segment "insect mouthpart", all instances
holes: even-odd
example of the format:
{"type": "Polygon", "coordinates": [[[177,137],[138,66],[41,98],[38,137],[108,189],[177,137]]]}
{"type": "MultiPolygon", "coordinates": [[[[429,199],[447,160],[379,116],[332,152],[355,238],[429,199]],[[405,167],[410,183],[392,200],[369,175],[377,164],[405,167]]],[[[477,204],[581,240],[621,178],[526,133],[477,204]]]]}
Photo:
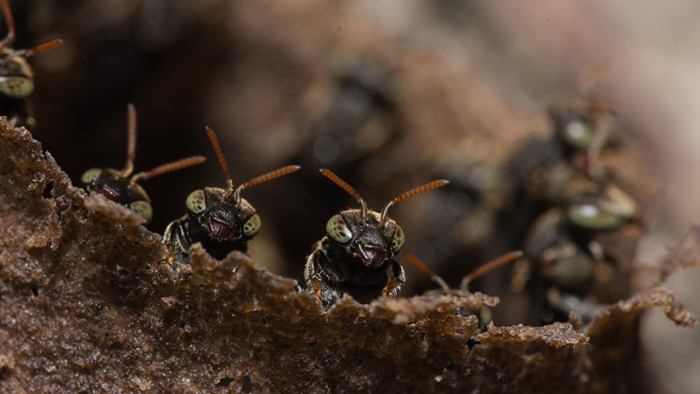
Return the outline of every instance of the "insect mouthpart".
{"type": "Polygon", "coordinates": [[[222,241],[227,240],[234,238],[237,234],[236,228],[232,222],[214,215],[213,215],[206,218],[204,223],[208,231],[212,238],[218,241],[222,241]]]}
{"type": "Polygon", "coordinates": [[[97,193],[102,195],[108,199],[114,202],[120,203],[120,196],[124,193],[122,190],[118,190],[111,185],[106,183],[104,184],[99,184],[95,185],[91,192],[97,193]]]}
{"type": "Polygon", "coordinates": [[[369,267],[380,267],[387,257],[387,253],[384,248],[379,245],[368,245],[360,243],[356,247],[356,254],[358,254],[363,261],[364,264],[369,267]]]}

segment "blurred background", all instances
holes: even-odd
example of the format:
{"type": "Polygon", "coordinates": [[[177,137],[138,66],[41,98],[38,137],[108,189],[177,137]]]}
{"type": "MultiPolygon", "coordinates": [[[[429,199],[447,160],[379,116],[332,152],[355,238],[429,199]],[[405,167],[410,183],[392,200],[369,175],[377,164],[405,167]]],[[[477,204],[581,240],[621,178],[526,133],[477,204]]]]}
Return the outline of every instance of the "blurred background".
{"type": "MultiPolygon", "coordinates": [[[[204,165],[150,180],[143,184],[153,201],[154,219],[148,228],[158,233],[185,212],[184,200],[191,191],[206,186],[224,187],[224,178],[203,130],[208,125],[218,133],[236,184],[287,164],[302,164],[301,172],[245,191],[244,196],[259,210],[264,230],[250,245],[249,254],[272,271],[301,280],[303,265],[313,243],[323,237],[326,221],[341,208],[357,205],[352,198],[317,173],[320,166],[329,167],[355,187],[376,211],[397,194],[438,177],[452,179],[452,186],[399,203],[390,215],[407,231],[407,249],[425,261],[454,286],[475,266],[519,245],[518,224],[499,215],[510,197],[501,185],[505,163],[529,136],[552,134],[546,108],[558,97],[582,94],[581,77],[604,61],[611,69],[587,92],[616,106],[626,143],[641,150],[627,172],[632,185],[652,176],[662,193],[641,196],[650,214],[644,224],[648,232],[632,257],[640,265],[654,266],[693,224],[700,223],[698,170],[700,166],[700,113],[694,108],[700,96],[700,24],[700,4],[689,0],[661,3],[647,0],[613,2],[593,1],[577,3],[546,0],[504,4],[489,1],[419,0],[349,1],[101,0],[69,1],[29,0],[11,2],[18,30],[15,48],[29,47],[58,36],[66,45],[31,59],[36,74],[33,106],[38,126],[34,134],[78,186],[81,173],[92,167],[122,168],[126,157],[126,103],[134,103],[139,112],[136,172],[193,154],[210,157],[204,165]]],[[[643,327],[645,358],[659,380],[659,392],[690,393],[700,388],[700,334],[672,326],[658,310],[647,315],[643,327]]],[[[696,314],[700,313],[699,272],[689,271],[673,275],[667,283],[696,314]]],[[[502,309],[508,316],[524,306],[502,294],[505,273],[494,273],[473,286],[503,298],[502,309]]],[[[417,270],[405,263],[409,282],[400,295],[410,296],[434,286],[417,270]]],[[[517,324],[506,316],[499,323],[517,324]]]]}

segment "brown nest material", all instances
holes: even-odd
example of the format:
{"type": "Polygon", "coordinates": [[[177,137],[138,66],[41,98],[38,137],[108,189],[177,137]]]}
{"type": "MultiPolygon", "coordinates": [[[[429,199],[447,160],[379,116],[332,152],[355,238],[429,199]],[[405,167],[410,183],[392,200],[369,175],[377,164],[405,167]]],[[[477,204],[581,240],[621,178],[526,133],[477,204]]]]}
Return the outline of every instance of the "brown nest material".
{"type": "MultiPolygon", "coordinates": [[[[672,293],[657,287],[605,308],[588,326],[582,327],[578,318],[544,327],[488,327],[483,333],[475,316],[466,312],[484,305],[495,306],[499,299],[477,293],[461,297],[434,295],[400,299],[381,299],[363,306],[346,297],[326,312],[312,294],[297,289],[296,282],[263,270],[245,254],[235,252],[223,261],[213,260],[195,245],[191,265],[177,268],[162,262],[166,255],[159,236],[141,227],[139,217],[125,208],[75,188],[53,159],[25,129],[14,129],[0,119],[0,377],[0,392],[14,393],[145,392],[551,392],[582,393],[619,392],[637,387],[638,331],[640,314],[649,307],[662,307],[677,325],[692,326],[696,321],[680,304],[672,293]]],[[[666,263],[663,267],[697,265],[698,233],[694,232],[672,256],[692,256],[693,262],[666,263]]]]}

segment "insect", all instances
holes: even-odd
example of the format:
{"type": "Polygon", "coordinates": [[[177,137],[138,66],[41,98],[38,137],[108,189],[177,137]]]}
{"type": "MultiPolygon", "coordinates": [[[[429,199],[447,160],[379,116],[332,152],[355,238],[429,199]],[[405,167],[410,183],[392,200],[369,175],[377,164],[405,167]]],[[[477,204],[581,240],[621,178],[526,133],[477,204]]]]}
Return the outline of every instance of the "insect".
{"type": "Polygon", "coordinates": [[[137,116],[136,110],[133,105],[129,103],[128,110],[128,143],[126,164],[124,170],[93,168],[88,170],[82,174],[81,181],[90,193],[98,193],[113,201],[130,209],[144,218],[147,224],[152,219],[153,213],[150,199],[143,188],[138,183],[147,180],[156,176],[203,163],[207,159],[202,156],[196,156],[190,157],[162,165],[148,171],[133,174],[136,150],[137,116]]]}
{"type": "Polygon", "coordinates": [[[387,203],[380,213],[368,209],[365,201],[352,187],[328,169],[320,169],[322,174],[355,198],[360,203],[360,209],[347,209],[331,217],[326,226],[326,235],[314,245],[312,253],[308,256],[304,273],[307,286],[320,298],[324,306],[330,305],[347,293],[360,303],[367,303],[380,296],[394,297],[405,280],[404,268],[393,257],[403,249],[406,238],[401,227],[388,216],[390,208],[397,203],[415,195],[449,184],[448,180],[437,180],[407,191],[387,203]]]}
{"type": "Polygon", "coordinates": [[[247,242],[256,236],[261,230],[261,220],[253,206],[240,196],[243,190],[299,170],[301,166],[293,165],[287,166],[254,178],[234,188],[227,164],[217,138],[212,129],[207,128],[207,133],[226,179],[227,189],[207,187],[193,191],[186,199],[187,213],[181,218],[173,221],[167,227],[162,241],[169,249],[168,263],[180,262],[187,258],[192,244],[199,242],[211,256],[217,259],[223,259],[233,250],[247,251],[247,242]]]}
{"type": "Polygon", "coordinates": [[[34,88],[33,71],[25,59],[39,53],[62,45],[63,41],[57,38],[29,49],[15,50],[9,46],[15,41],[15,25],[8,0],[0,0],[8,32],[4,39],[0,40],[0,115],[7,117],[9,121],[14,122],[16,126],[23,127],[33,130],[36,123],[31,113],[27,100],[34,88]]]}
{"type": "Polygon", "coordinates": [[[330,81],[320,79],[310,87],[303,100],[310,113],[311,122],[308,126],[308,136],[304,146],[306,150],[302,154],[302,159],[312,164],[332,165],[339,168],[341,173],[357,171],[355,164],[374,155],[389,143],[398,133],[394,118],[396,99],[395,82],[385,68],[367,59],[339,55],[334,58],[334,78],[330,81]]]}
{"type": "Polygon", "coordinates": [[[594,239],[599,234],[618,230],[634,219],[637,212],[636,203],[630,196],[610,181],[595,182],[587,179],[580,180],[580,184],[569,188],[577,189],[574,195],[568,197],[568,204],[550,209],[539,216],[528,233],[524,243],[524,251],[530,263],[517,267],[510,286],[516,291],[523,289],[533,270],[533,304],[538,305],[546,305],[544,311],[540,313],[542,320],[547,323],[553,320],[567,320],[569,311],[574,311],[585,318],[589,315],[590,308],[594,303],[594,289],[599,282],[611,282],[617,268],[615,259],[607,254],[604,247],[594,239]]]}
{"type": "Polygon", "coordinates": [[[449,149],[441,149],[434,153],[429,161],[421,167],[427,170],[431,178],[443,178],[450,179],[450,184],[436,191],[431,197],[431,202],[420,212],[418,232],[412,248],[424,256],[430,256],[434,269],[444,276],[455,277],[464,276],[472,266],[466,263],[477,261],[482,258],[485,249],[490,243],[496,223],[496,215],[500,206],[500,192],[498,188],[498,169],[489,158],[490,151],[471,140],[467,144],[449,149]]]}

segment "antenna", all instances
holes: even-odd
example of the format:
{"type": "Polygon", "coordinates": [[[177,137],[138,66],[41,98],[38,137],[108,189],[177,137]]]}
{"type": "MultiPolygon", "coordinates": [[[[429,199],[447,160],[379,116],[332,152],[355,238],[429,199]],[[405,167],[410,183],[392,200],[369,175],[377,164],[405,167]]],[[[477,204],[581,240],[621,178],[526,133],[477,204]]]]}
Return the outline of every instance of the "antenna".
{"type": "Polygon", "coordinates": [[[14,21],[10,6],[8,0],[0,0],[0,1],[5,19],[6,25],[8,32],[7,36],[0,42],[0,49],[4,48],[9,45],[14,41],[15,37],[15,28],[14,21]]]}
{"type": "Polygon", "coordinates": [[[299,165],[289,165],[281,168],[264,174],[248,181],[241,185],[236,188],[234,194],[236,205],[240,205],[241,201],[241,191],[244,189],[249,188],[274,179],[297,171],[301,168],[299,165]]]}
{"type": "Polygon", "coordinates": [[[206,127],[207,134],[226,179],[227,189],[221,197],[221,200],[223,200],[229,196],[230,194],[234,192],[232,179],[231,178],[228,165],[224,156],[222,152],[220,144],[216,135],[212,129],[208,127],[206,127]]]}
{"type": "Polygon", "coordinates": [[[439,284],[443,291],[447,294],[451,294],[451,290],[447,284],[440,276],[435,273],[424,263],[419,259],[413,255],[408,252],[403,252],[402,256],[412,264],[418,268],[424,273],[428,276],[434,281],[439,284]]]}
{"type": "Polygon", "coordinates": [[[430,182],[421,186],[417,187],[403,193],[389,202],[385,205],[382,211],[381,220],[380,224],[384,225],[388,216],[389,209],[395,204],[413,196],[423,193],[427,191],[447,185],[450,181],[442,179],[430,182]]]}
{"type": "Polygon", "coordinates": [[[362,224],[366,224],[367,205],[363,198],[359,194],[354,188],[344,181],[334,173],[330,170],[325,168],[320,169],[321,174],[325,176],[352,196],[358,201],[361,207],[361,214],[362,224]]]}
{"type": "Polygon", "coordinates": [[[63,45],[64,41],[61,39],[54,39],[47,42],[40,44],[33,48],[24,49],[15,51],[7,56],[4,61],[4,64],[7,64],[12,58],[17,57],[23,57],[27,58],[36,55],[40,53],[57,47],[63,45]]]}
{"type": "Polygon", "coordinates": [[[193,156],[187,158],[164,164],[145,172],[143,172],[136,174],[131,178],[130,182],[131,186],[141,180],[147,180],[157,176],[182,169],[203,163],[207,159],[203,156],[193,156]]]}
{"type": "Polygon", "coordinates": [[[127,146],[127,157],[125,167],[120,173],[120,177],[126,178],[134,171],[134,162],[136,154],[137,126],[137,112],[133,104],[129,103],[128,106],[127,121],[128,125],[127,130],[128,139],[127,146]]]}
{"type": "Polygon", "coordinates": [[[468,286],[470,282],[499,267],[516,260],[523,256],[523,252],[519,251],[511,251],[478,267],[465,277],[462,281],[460,287],[464,292],[468,292],[468,286]]]}

